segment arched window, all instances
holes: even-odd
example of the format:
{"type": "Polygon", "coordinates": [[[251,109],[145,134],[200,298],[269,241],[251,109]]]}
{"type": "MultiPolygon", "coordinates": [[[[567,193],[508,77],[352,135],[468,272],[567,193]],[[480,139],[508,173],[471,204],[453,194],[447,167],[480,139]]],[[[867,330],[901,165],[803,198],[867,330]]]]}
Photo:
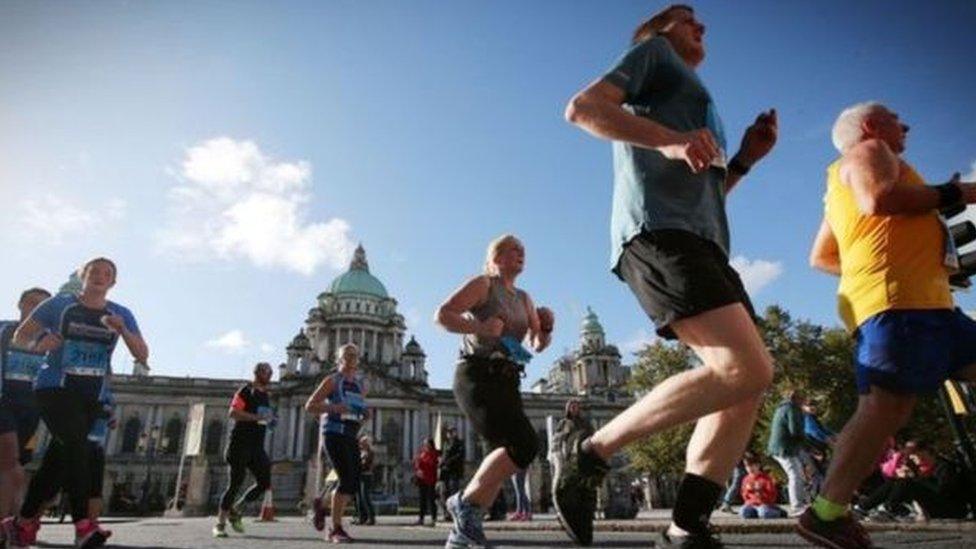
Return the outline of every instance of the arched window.
{"type": "Polygon", "coordinates": [[[169,455],[174,455],[179,453],[181,449],[182,438],[183,434],[183,423],[178,416],[173,416],[167,423],[164,432],[164,436],[166,440],[163,449],[163,453],[169,455]]]}
{"type": "Polygon", "coordinates": [[[123,439],[121,453],[135,453],[138,447],[141,430],[141,420],[137,417],[133,417],[126,421],[123,430],[123,439]]]}
{"type": "Polygon", "coordinates": [[[223,433],[223,424],[220,420],[214,419],[208,425],[206,434],[205,451],[207,456],[214,456],[219,454],[221,450],[223,433]]]}

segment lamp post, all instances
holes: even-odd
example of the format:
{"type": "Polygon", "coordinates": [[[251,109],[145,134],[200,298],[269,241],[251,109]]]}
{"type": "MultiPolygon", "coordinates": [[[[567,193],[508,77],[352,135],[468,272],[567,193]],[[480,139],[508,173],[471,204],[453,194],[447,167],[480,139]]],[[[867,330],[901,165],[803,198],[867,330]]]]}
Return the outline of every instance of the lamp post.
{"type": "Polygon", "coordinates": [[[150,501],[149,502],[150,493],[152,468],[154,464],[157,450],[157,444],[161,443],[165,445],[165,441],[160,440],[161,432],[159,426],[154,426],[147,432],[143,432],[140,436],[140,447],[145,452],[146,464],[146,473],[143,485],[139,508],[142,515],[148,514],[150,501]]]}

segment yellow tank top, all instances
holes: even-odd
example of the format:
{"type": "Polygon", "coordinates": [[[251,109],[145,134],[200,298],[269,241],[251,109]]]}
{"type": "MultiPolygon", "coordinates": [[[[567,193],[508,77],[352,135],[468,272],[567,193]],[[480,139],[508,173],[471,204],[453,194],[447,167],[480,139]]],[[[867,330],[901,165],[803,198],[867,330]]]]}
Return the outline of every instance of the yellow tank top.
{"type": "MultiPolygon", "coordinates": [[[[839,314],[849,331],[853,331],[871,316],[890,309],[943,309],[954,307],[948,283],[948,272],[943,263],[943,248],[945,235],[936,211],[920,215],[872,216],[862,213],[849,186],[840,180],[839,160],[828,166],[827,189],[825,200],[825,215],[839,246],[841,273],[838,295],[839,314]]],[[[914,169],[903,163],[898,185],[924,185],[924,181],[914,169]]]]}

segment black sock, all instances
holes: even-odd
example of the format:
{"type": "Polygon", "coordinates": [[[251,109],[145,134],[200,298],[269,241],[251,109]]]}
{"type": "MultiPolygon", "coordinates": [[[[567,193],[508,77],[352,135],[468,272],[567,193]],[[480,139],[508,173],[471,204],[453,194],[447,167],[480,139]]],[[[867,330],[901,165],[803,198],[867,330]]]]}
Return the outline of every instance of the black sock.
{"type": "Polygon", "coordinates": [[[589,438],[580,443],[579,459],[580,471],[586,474],[602,474],[607,472],[610,468],[609,464],[592,450],[589,444],[589,438]]]}
{"type": "Polygon", "coordinates": [[[707,533],[711,514],[719,497],[723,490],[722,486],[706,478],[686,472],[678,488],[672,519],[675,525],[690,533],[707,533]]]}

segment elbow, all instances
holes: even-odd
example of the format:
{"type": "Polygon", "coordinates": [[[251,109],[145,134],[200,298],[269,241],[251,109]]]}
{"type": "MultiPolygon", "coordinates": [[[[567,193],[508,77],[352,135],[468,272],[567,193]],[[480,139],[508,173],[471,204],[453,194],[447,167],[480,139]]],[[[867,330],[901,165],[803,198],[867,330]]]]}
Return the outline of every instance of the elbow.
{"type": "Polygon", "coordinates": [[[564,112],[564,119],[569,123],[575,125],[579,125],[585,116],[587,108],[588,101],[583,93],[578,93],[568,103],[564,112]]]}

